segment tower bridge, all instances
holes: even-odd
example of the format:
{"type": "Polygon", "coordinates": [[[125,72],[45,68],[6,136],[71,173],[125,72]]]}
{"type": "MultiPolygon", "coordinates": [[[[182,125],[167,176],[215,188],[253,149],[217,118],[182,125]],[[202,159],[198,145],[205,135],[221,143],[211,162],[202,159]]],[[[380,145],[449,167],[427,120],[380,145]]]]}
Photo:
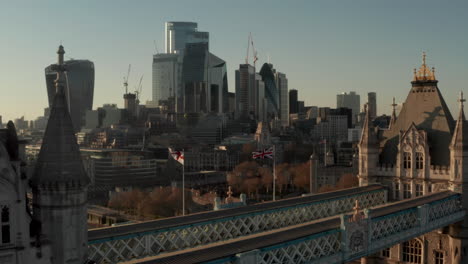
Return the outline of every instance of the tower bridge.
{"type": "Polygon", "coordinates": [[[114,227],[96,229],[88,231],[89,258],[99,263],[113,263],[197,247],[201,246],[286,227],[344,213],[351,211],[356,200],[365,208],[385,204],[387,201],[387,190],[378,184],[362,187],[349,189],[321,194],[287,199],[224,210],[207,212],[135,224],[125,225],[114,227]]]}
{"type": "Polygon", "coordinates": [[[445,191],[420,197],[382,205],[361,211],[357,208],[353,214],[342,214],[338,216],[334,216],[244,237],[225,242],[195,248],[176,253],[162,254],[156,257],[133,261],[128,263],[143,263],[180,264],[191,263],[222,264],[234,263],[245,264],[314,263],[344,263],[370,255],[399,243],[463,220],[466,213],[461,204],[461,195],[450,191],[445,191]]]}

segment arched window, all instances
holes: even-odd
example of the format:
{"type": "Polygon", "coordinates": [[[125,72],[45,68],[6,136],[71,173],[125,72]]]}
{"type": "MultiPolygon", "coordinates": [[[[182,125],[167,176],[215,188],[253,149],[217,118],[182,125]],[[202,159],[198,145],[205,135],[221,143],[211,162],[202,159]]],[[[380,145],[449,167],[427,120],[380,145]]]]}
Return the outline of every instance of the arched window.
{"type": "Polygon", "coordinates": [[[424,168],[423,153],[421,152],[416,152],[416,169],[421,170],[424,168]]]}
{"type": "Polygon", "coordinates": [[[408,169],[412,168],[411,167],[411,154],[408,152],[404,152],[403,155],[403,168],[408,169]]]}
{"type": "Polygon", "coordinates": [[[10,220],[9,207],[7,206],[2,206],[1,209],[1,234],[2,244],[10,243],[11,239],[10,238],[10,220]]]}
{"type": "Polygon", "coordinates": [[[407,241],[403,243],[403,251],[402,258],[403,256],[403,261],[409,263],[422,263],[422,244],[419,240],[415,239],[409,241],[407,241]]]}

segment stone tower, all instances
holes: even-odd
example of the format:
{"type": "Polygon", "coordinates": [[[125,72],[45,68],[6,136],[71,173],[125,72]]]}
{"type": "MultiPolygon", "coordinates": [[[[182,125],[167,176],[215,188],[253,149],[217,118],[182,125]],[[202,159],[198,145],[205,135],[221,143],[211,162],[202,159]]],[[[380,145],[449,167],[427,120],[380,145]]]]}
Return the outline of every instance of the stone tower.
{"type": "Polygon", "coordinates": [[[370,181],[368,176],[372,176],[378,164],[379,156],[378,143],[376,134],[373,126],[371,120],[369,109],[367,107],[366,112],[366,116],[364,121],[361,139],[358,146],[359,150],[359,172],[358,176],[359,180],[359,185],[364,186],[368,185],[370,181]]]}
{"type": "Polygon", "coordinates": [[[58,52],[58,63],[56,67],[57,74],[56,85],[56,94],[52,105],[49,119],[34,173],[31,179],[31,185],[33,193],[33,217],[40,225],[40,240],[42,244],[50,244],[51,252],[51,264],[81,264],[85,262],[87,255],[87,189],[89,183],[89,179],[86,174],[83,166],[64,92],[64,76],[65,68],[63,64],[64,48],[60,46],[58,52]]]}
{"type": "MultiPolygon", "coordinates": [[[[450,149],[450,174],[449,189],[456,192],[462,193],[462,203],[464,208],[468,208],[468,181],[468,124],[465,118],[464,111],[464,100],[462,91],[459,98],[460,106],[460,110],[453,136],[449,147],[450,149]]],[[[465,220],[450,227],[450,242],[453,253],[451,251],[452,263],[465,263],[468,259],[467,251],[468,241],[468,221],[465,216],[465,220]]]]}

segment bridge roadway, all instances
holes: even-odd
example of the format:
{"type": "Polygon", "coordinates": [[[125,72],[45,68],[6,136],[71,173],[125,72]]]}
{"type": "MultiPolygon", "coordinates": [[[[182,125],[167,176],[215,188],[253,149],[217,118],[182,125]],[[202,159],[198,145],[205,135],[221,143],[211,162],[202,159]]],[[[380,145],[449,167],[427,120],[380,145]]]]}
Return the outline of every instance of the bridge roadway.
{"type": "Polygon", "coordinates": [[[199,213],[180,217],[175,217],[135,224],[124,225],[116,227],[93,229],[88,232],[89,258],[99,263],[113,263],[191,248],[285,227],[302,223],[351,211],[357,199],[364,208],[387,203],[387,191],[381,185],[370,185],[372,186],[361,187],[326,193],[282,200],[229,209],[199,213]]]}
{"type": "Polygon", "coordinates": [[[319,263],[343,263],[378,252],[395,244],[462,220],[465,214],[460,202],[462,195],[448,191],[444,191],[380,206],[365,210],[362,219],[354,219],[349,215],[334,216],[284,228],[205,246],[174,253],[168,253],[155,257],[132,261],[127,263],[140,263],[181,264],[196,263],[219,264],[236,263],[240,264],[319,263]]]}

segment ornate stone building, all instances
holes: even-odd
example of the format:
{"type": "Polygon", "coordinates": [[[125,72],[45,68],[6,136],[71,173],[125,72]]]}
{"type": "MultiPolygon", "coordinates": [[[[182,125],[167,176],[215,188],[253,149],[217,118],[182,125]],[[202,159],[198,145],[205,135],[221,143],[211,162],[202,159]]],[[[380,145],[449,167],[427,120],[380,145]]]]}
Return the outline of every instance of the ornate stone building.
{"type": "MultiPolygon", "coordinates": [[[[405,102],[398,116],[393,111],[388,129],[384,130],[373,128],[368,112],[363,125],[362,135],[359,145],[359,180],[361,187],[373,183],[379,183],[389,187],[389,197],[395,200],[409,199],[437,191],[448,190],[459,192],[466,192],[468,181],[468,152],[468,129],[463,110],[463,93],[460,97],[460,110],[457,121],[453,119],[438,87],[434,68],[430,69],[426,64],[426,55],[423,53],[423,61],[419,70],[414,69],[414,77],[411,89],[405,102]]],[[[372,257],[368,257],[363,261],[370,263],[467,263],[466,234],[466,223],[460,223],[455,226],[442,229],[436,232],[432,232],[394,246],[372,257]]],[[[468,208],[467,198],[463,198],[464,207],[468,208]]]]}
{"type": "Polygon", "coordinates": [[[1,225],[0,234],[1,239],[0,248],[0,263],[11,263],[24,264],[28,263],[51,264],[84,264],[87,260],[87,188],[89,181],[84,169],[74,132],[64,92],[64,73],[63,60],[64,48],[59,46],[56,87],[57,91],[51,108],[51,112],[34,173],[29,180],[26,172],[23,152],[16,135],[16,131],[12,123],[8,123],[8,128],[0,130],[0,221],[1,225]],[[28,201],[26,194],[30,186],[33,194],[33,201],[28,201]]]}

